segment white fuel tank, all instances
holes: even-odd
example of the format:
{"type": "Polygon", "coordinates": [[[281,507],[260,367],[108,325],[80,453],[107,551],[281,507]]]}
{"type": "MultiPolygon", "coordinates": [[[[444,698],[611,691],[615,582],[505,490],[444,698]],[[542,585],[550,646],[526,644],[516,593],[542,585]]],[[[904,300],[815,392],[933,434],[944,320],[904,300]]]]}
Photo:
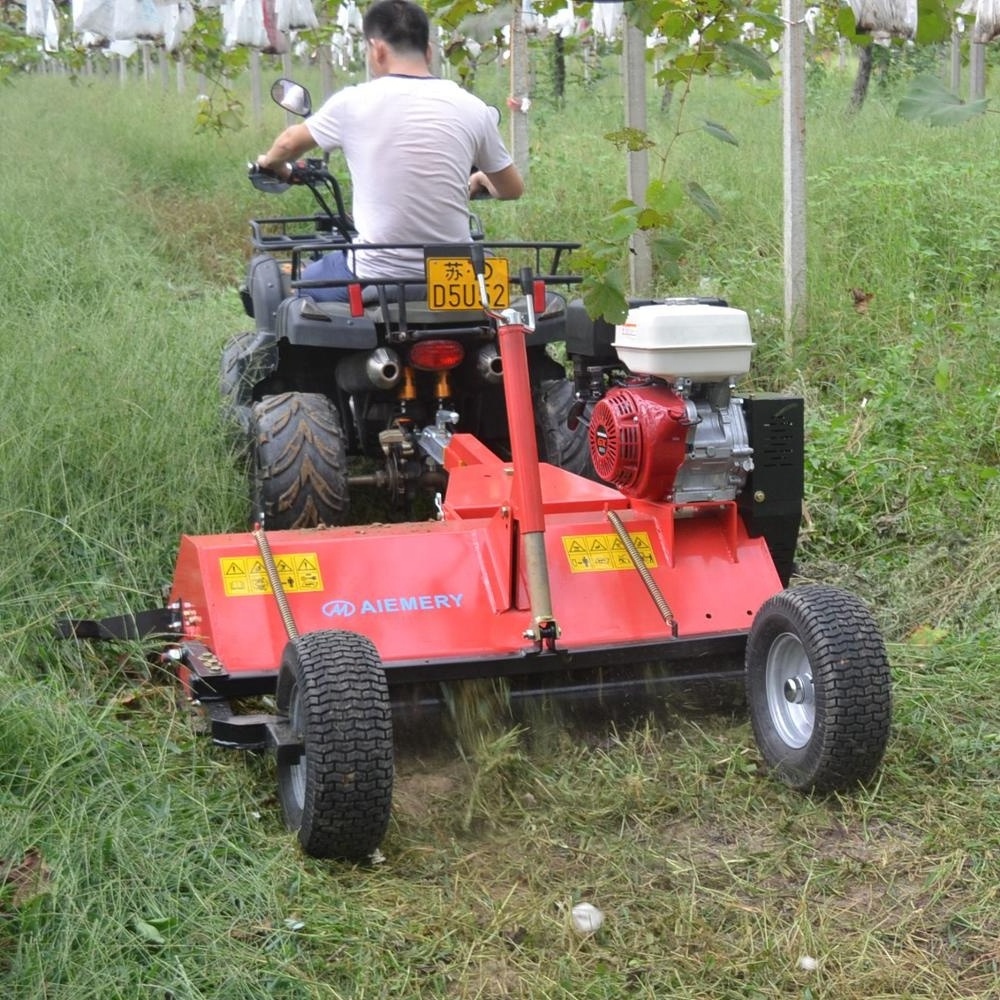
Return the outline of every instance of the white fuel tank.
{"type": "Polygon", "coordinates": [[[749,371],[753,344],[748,316],[744,311],[726,306],[678,301],[639,306],[630,310],[623,324],[617,325],[613,345],[619,358],[633,374],[653,376],[667,380],[685,378],[695,382],[712,382],[739,378],[749,371]]]}

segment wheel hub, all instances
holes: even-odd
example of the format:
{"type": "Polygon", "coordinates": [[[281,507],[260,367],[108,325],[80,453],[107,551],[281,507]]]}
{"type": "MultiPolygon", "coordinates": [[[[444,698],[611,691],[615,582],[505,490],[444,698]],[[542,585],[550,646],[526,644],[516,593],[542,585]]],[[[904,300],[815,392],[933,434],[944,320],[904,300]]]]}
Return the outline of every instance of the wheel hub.
{"type": "Polygon", "coordinates": [[[804,747],[810,740],[815,724],[815,693],[811,665],[800,640],[792,633],[783,633],[776,638],[769,650],[766,671],[766,681],[768,709],[776,731],[785,744],[796,749],[804,747]]]}
{"type": "MultiPolygon", "coordinates": [[[[289,767],[290,785],[297,805],[300,809],[304,807],[305,801],[307,773],[307,758],[304,749],[297,762],[289,767]]],[[[300,689],[298,683],[293,687],[289,708],[289,722],[292,729],[300,739],[303,735],[304,714],[300,689]]]]}
{"type": "Polygon", "coordinates": [[[784,694],[786,701],[792,704],[803,704],[806,697],[806,684],[803,678],[795,677],[786,680],[784,686],[784,694]]]}

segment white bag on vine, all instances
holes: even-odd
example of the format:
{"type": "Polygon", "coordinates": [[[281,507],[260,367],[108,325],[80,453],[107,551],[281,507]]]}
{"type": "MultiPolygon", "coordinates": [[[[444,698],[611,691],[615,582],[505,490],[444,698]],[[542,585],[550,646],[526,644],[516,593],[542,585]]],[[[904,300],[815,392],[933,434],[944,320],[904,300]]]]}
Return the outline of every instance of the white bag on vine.
{"type": "Polygon", "coordinates": [[[112,38],[116,40],[139,39],[157,40],[163,38],[163,27],[159,9],[152,0],[116,0],[112,38]]]}
{"type": "Polygon", "coordinates": [[[181,47],[184,37],[194,24],[195,18],[194,12],[190,4],[185,0],[161,7],[161,15],[163,19],[164,37],[164,48],[172,53],[181,47]]]}
{"type": "Polygon", "coordinates": [[[59,17],[54,0],[48,0],[47,7],[46,32],[44,38],[44,48],[46,52],[54,53],[59,50],[59,17]]]}
{"type": "Polygon", "coordinates": [[[223,18],[224,44],[227,49],[242,45],[263,49],[269,44],[264,24],[261,0],[233,0],[222,7],[223,18]]]}
{"type": "Polygon", "coordinates": [[[275,0],[275,11],[278,28],[283,32],[293,30],[314,28],[318,26],[318,20],[314,9],[311,0],[275,0]]]}
{"type": "Polygon", "coordinates": [[[974,14],[975,18],[971,38],[974,43],[987,44],[995,39],[1000,33],[1000,0],[968,0],[958,8],[957,13],[964,15],[974,14]]]}
{"type": "Polygon", "coordinates": [[[57,52],[59,47],[59,23],[58,14],[53,0],[26,0],[25,7],[25,35],[29,37],[42,38],[44,51],[52,53],[57,52]]]}
{"type": "Polygon", "coordinates": [[[114,0],[73,0],[72,5],[73,24],[75,33],[88,33],[108,39],[112,37],[114,26],[114,0]]]}
{"type": "Polygon", "coordinates": [[[268,41],[263,50],[268,53],[281,54],[288,51],[288,42],[286,34],[282,31],[278,23],[275,8],[275,0],[261,0],[261,4],[265,29],[268,41]]]}
{"type": "Polygon", "coordinates": [[[47,8],[46,0],[25,0],[25,23],[24,32],[27,37],[44,38],[46,28],[47,8]]]}
{"type": "Polygon", "coordinates": [[[911,39],[915,36],[917,24],[917,0],[849,0],[849,4],[854,14],[856,22],[856,30],[860,33],[871,34],[874,38],[895,37],[911,39]]]}

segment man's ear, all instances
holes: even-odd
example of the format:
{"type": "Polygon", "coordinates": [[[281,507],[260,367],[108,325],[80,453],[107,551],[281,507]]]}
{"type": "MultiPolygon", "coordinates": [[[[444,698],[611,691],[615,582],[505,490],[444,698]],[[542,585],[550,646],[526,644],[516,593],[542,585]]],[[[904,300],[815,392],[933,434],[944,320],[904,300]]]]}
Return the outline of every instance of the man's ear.
{"type": "Polygon", "coordinates": [[[380,67],[384,64],[387,57],[387,43],[382,39],[375,38],[370,40],[370,55],[373,66],[380,67]]]}

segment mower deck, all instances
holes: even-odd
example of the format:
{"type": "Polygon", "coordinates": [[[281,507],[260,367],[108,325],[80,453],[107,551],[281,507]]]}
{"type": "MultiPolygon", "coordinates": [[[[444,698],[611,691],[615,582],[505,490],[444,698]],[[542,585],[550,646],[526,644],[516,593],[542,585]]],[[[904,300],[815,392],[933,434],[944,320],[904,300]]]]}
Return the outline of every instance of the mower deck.
{"type": "MultiPolygon", "coordinates": [[[[706,640],[725,639],[729,649],[738,649],[760,605],[782,587],[763,540],[749,538],[734,503],[675,505],[630,500],[617,491],[544,464],[539,467],[545,523],[545,551],[559,636],[552,644],[542,645],[531,636],[531,609],[513,510],[513,469],[472,438],[456,434],[448,453],[453,463],[440,521],[274,532],[267,537],[289,609],[301,633],[342,627],[369,637],[378,650],[390,687],[421,682],[546,673],[634,661],[689,659],[704,655],[706,640]],[[658,603],[608,517],[617,514],[661,598],[658,603]]],[[[255,691],[272,685],[288,638],[257,543],[251,533],[182,537],[170,599],[171,606],[183,608],[184,638],[211,653],[197,659],[182,679],[194,689],[255,691]]]]}

